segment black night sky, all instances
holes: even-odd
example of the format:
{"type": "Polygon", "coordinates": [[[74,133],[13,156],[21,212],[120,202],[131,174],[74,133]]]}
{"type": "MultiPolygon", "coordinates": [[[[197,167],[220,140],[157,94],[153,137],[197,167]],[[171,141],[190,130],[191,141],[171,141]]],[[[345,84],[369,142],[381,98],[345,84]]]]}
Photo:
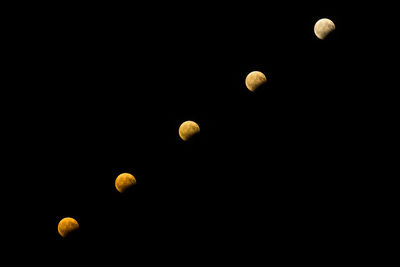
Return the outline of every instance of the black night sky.
{"type": "Polygon", "coordinates": [[[14,45],[15,60],[10,69],[25,75],[13,75],[12,96],[22,111],[15,119],[6,119],[11,127],[9,144],[22,148],[10,150],[8,167],[18,182],[3,192],[16,191],[7,201],[23,203],[21,210],[11,208],[10,224],[20,228],[14,247],[32,252],[14,258],[15,263],[25,259],[46,266],[76,266],[233,265],[316,263],[324,265],[341,262],[355,251],[356,243],[366,239],[359,217],[365,210],[367,201],[360,196],[371,181],[357,173],[370,167],[363,157],[371,150],[364,132],[371,113],[365,101],[372,93],[358,82],[370,74],[358,72],[359,66],[368,63],[368,58],[361,56],[359,43],[369,37],[355,31],[354,13],[344,6],[321,4],[313,7],[264,5],[247,1],[228,4],[214,5],[204,3],[127,5],[47,6],[25,20],[14,20],[20,31],[14,33],[18,38],[14,45]],[[80,223],[80,231],[74,238],[64,239],[57,233],[57,224],[63,217],[73,217],[80,223]],[[246,89],[244,81],[248,73],[255,70],[263,72],[268,80],[265,90],[253,93],[246,89]],[[195,120],[201,127],[200,137],[184,143],[178,136],[178,127],[185,120],[195,120]],[[120,194],[114,187],[115,177],[124,172],[133,173],[138,183],[130,194],[120,194]],[[314,23],[321,18],[330,18],[336,25],[336,30],[326,41],[317,39],[313,31],[314,23]]]}

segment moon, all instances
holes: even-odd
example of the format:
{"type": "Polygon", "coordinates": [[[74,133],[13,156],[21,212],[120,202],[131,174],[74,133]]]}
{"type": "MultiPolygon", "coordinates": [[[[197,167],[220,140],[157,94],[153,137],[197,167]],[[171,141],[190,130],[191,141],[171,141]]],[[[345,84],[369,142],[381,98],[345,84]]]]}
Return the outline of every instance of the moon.
{"type": "Polygon", "coordinates": [[[254,92],[268,81],[266,77],[262,72],[258,71],[251,71],[247,76],[245,80],[246,87],[251,91],[254,92]]]}
{"type": "Polygon", "coordinates": [[[198,124],[196,122],[192,121],[189,120],[182,123],[179,128],[179,135],[182,140],[187,141],[193,137],[194,136],[200,133],[200,128],[198,124]]]}
{"type": "Polygon", "coordinates": [[[314,32],[317,37],[322,40],[326,39],[336,28],[335,24],[329,19],[325,18],[321,18],[323,19],[318,20],[315,25],[314,28],[314,32]]]}
{"type": "Polygon", "coordinates": [[[119,175],[118,176],[115,181],[115,186],[117,190],[121,193],[123,193],[127,191],[129,189],[136,184],[136,179],[132,174],[128,173],[123,173],[119,175]]]}
{"type": "Polygon", "coordinates": [[[60,235],[64,238],[68,237],[69,236],[73,233],[77,231],[79,229],[79,225],[77,221],[73,218],[69,217],[66,217],[61,220],[58,225],[58,231],[60,235]]]}

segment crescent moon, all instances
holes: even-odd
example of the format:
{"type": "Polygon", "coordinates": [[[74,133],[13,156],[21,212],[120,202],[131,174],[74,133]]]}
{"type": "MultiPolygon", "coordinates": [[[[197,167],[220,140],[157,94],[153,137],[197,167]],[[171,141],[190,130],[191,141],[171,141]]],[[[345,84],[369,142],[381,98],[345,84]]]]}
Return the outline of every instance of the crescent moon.
{"type": "Polygon", "coordinates": [[[336,28],[335,24],[331,20],[326,18],[321,18],[323,19],[318,20],[315,25],[314,28],[314,32],[317,37],[322,40],[326,39],[336,28]]]}
{"type": "Polygon", "coordinates": [[[118,176],[115,181],[115,186],[117,190],[121,193],[123,193],[127,191],[129,189],[136,184],[136,179],[132,174],[128,173],[123,173],[119,175],[118,176]]]}
{"type": "Polygon", "coordinates": [[[251,91],[254,92],[259,88],[264,85],[267,81],[267,79],[265,75],[262,72],[258,71],[251,71],[247,76],[245,80],[246,87],[251,91]]]}
{"type": "Polygon", "coordinates": [[[179,134],[180,138],[184,141],[188,141],[190,139],[194,136],[200,133],[200,128],[198,124],[196,122],[192,121],[186,121],[182,123],[179,128],[179,134]]]}
{"type": "Polygon", "coordinates": [[[58,225],[58,231],[61,236],[65,238],[66,237],[70,236],[71,234],[75,232],[79,229],[79,225],[77,221],[73,218],[69,217],[66,217],[61,220],[58,225]]]}

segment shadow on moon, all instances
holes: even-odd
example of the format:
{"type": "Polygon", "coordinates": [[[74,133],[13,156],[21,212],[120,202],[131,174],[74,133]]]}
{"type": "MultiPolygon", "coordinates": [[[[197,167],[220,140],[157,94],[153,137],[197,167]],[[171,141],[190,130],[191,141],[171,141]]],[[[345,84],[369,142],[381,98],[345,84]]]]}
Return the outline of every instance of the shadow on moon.
{"type": "Polygon", "coordinates": [[[71,242],[73,243],[78,242],[80,241],[82,237],[81,236],[80,228],[79,228],[75,230],[70,232],[66,235],[64,236],[66,237],[60,237],[67,242],[71,242]]]}
{"type": "MultiPolygon", "coordinates": [[[[257,87],[255,91],[251,92],[253,94],[258,95],[256,96],[265,95],[268,91],[268,85],[269,81],[266,82],[261,84],[257,87]]],[[[271,89],[270,87],[269,90],[271,89]]]]}

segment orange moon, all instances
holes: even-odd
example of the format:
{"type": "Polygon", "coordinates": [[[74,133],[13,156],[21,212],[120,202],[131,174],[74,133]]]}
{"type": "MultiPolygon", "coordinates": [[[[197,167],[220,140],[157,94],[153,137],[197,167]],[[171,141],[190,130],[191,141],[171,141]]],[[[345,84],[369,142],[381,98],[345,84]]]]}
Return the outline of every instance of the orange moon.
{"type": "Polygon", "coordinates": [[[314,32],[317,37],[322,40],[326,39],[328,35],[330,35],[335,29],[336,28],[334,23],[329,19],[325,18],[321,18],[323,19],[318,20],[315,25],[314,28],[314,32]]]}
{"type": "Polygon", "coordinates": [[[61,236],[65,238],[66,237],[70,235],[71,233],[75,232],[79,229],[79,225],[77,221],[73,218],[69,217],[66,217],[61,220],[58,225],[58,231],[61,236]]]}
{"type": "Polygon", "coordinates": [[[245,80],[246,87],[251,91],[253,92],[257,90],[260,86],[264,85],[267,81],[267,79],[265,75],[262,72],[258,71],[251,71],[247,76],[245,80]]]}
{"type": "Polygon", "coordinates": [[[179,135],[182,140],[186,141],[190,139],[194,136],[200,133],[200,128],[198,124],[196,122],[192,121],[186,121],[182,123],[179,128],[179,135]]]}
{"type": "Polygon", "coordinates": [[[116,178],[115,182],[115,186],[117,190],[121,193],[123,193],[130,188],[136,184],[136,179],[132,174],[128,173],[122,173],[116,178]]]}

